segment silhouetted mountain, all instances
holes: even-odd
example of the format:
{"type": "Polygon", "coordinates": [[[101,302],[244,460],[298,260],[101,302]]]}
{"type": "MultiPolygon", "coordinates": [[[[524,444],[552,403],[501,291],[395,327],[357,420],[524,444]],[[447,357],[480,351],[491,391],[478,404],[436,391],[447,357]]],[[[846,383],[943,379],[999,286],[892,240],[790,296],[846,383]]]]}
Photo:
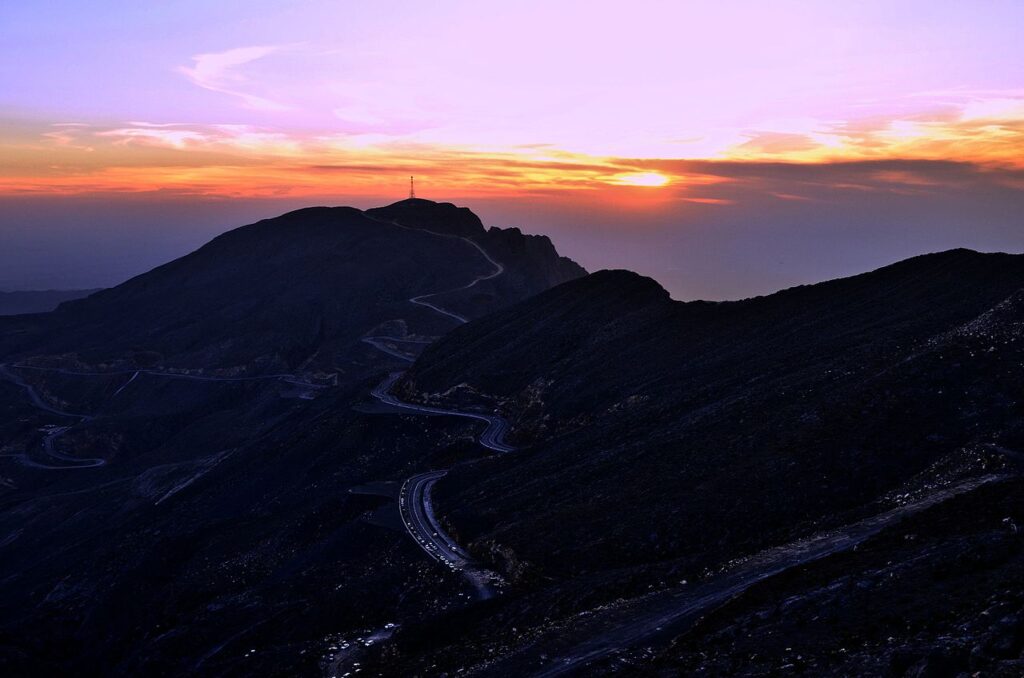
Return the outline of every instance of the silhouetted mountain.
{"type": "Polygon", "coordinates": [[[425,350],[398,388],[410,398],[461,390],[508,413],[521,442],[537,442],[537,453],[503,458],[455,473],[439,486],[468,538],[498,540],[553,574],[702,553],[700,560],[791,535],[794,530],[879,497],[941,458],[1007,430],[1014,419],[1012,384],[977,367],[971,408],[966,408],[960,389],[925,395],[952,378],[952,370],[921,373],[937,337],[977,318],[1024,286],[1024,256],[986,255],[960,250],[916,258],[867,274],[736,303],[674,302],[655,282],[625,271],[603,271],[561,286],[453,332],[425,350]],[[557,550],[536,535],[545,529],[562,534],[557,550]],[[964,420],[983,397],[986,403],[983,419],[964,420]],[[489,524],[484,516],[520,515],[522,520],[489,524]],[[727,538],[704,529],[703,524],[729,525],[727,538]],[[587,493],[574,491],[581,477],[587,478],[587,493]],[[449,495],[461,476],[462,495],[449,495]],[[679,494],[692,485],[702,490],[679,494]]]}
{"type": "Polygon", "coordinates": [[[468,208],[456,206],[450,203],[439,203],[422,199],[411,198],[384,207],[368,209],[366,213],[375,218],[385,221],[398,223],[410,228],[425,230],[461,237],[473,238],[483,236],[485,229],[480,219],[468,208]]]}
{"type": "MultiPolygon", "coordinates": [[[[226,233],[191,254],[87,299],[66,303],[53,313],[0,320],[0,455],[0,675],[222,674],[255,668],[237,645],[261,638],[293,649],[269,652],[257,662],[271,673],[314,673],[335,637],[401,619],[432,615],[459,600],[460,577],[435,568],[405,532],[394,508],[398,481],[434,461],[476,455],[468,431],[459,422],[410,420],[365,405],[371,387],[430,341],[486,308],[507,305],[536,290],[585,272],[543,242],[509,231],[492,253],[481,226],[471,242],[433,222],[437,232],[406,228],[348,207],[303,209],[226,233]],[[391,480],[369,494],[358,491],[365,483],[391,480]],[[510,279],[484,289],[485,277],[499,274],[510,279]],[[447,306],[433,306],[443,291],[447,306]]],[[[419,200],[404,217],[450,208],[419,200]]],[[[455,214],[478,223],[470,212],[453,208],[455,214]]]]}
{"type": "Polygon", "coordinates": [[[65,301],[82,298],[98,291],[98,289],[90,289],[86,290],[60,290],[0,292],[0,315],[11,315],[48,312],[56,309],[59,304],[65,301]]]}
{"type": "MultiPolygon", "coordinates": [[[[86,299],[63,304],[56,313],[21,324],[0,339],[0,353],[78,353],[88,362],[123,360],[139,355],[161,364],[259,370],[288,370],[305,364],[329,369],[337,353],[349,350],[373,327],[398,318],[417,325],[427,334],[441,334],[453,324],[424,306],[408,305],[409,297],[460,288],[468,280],[492,273],[494,266],[460,234],[470,234],[486,248],[489,243],[479,219],[467,209],[416,199],[365,213],[353,208],[307,208],[224,233],[197,251],[86,299]],[[436,232],[456,237],[442,237],[418,228],[400,228],[375,214],[388,215],[393,211],[413,224],[452,224],[436,232]]],[[[553,247],[535,247],[524,235],[504,239],[491,255],[508,268],[510,283],[446,294],[468,318],[585,273],[576,264],[558,256],[553,247]]]]}
{"type": "Polygon", "coordinates": [[[556,284],[580,277],[587,273],[572,260],[558,255],[549,238],[542,235],[525,235],[517,228],[491,228],[486,231],[478,217],[466,208],[460,208],[448,203],[436,203],[419,199],[408,199],[386,207],[368,210],[367,214],[379,219],[411,228],[462,237],[473,240],[507,266],[507,270],[500,276],[481,281],[468,291],[437,297],[445,306],[469,317],[479,317],[504,306],[508,299],[524,299],[556,284]]]}

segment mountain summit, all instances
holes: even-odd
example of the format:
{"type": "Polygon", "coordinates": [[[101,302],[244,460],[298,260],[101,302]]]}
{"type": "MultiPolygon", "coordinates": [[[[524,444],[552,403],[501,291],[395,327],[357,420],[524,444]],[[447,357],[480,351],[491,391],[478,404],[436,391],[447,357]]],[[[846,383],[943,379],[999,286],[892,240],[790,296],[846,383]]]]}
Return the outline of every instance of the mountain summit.
{"type": "Polygon", "coordinates": [[[466,207],[459,207],[451,203],[441,203],[418,198],[409,198],[384,207],[368,209],[365,213],[371,217],[413,228],[462,237],[479,237],[484,235],[485,229],[479,217],[466,207]]]}
{"type": "Polygon", "coordinates": [[[523,235],[517,230],[486,229],[470,209],[418,199],[364,212],[350,207],[315,207],[302,209],[229,231],[192,253],[88,298],[62,304],[54,313],[11,321],[16,328],[0,338],[0,350],[7,352],[77,353],[85,362],[131,362],[134,356],[146,355],[147,364],[231,368],[249,371],[290,369],[303,364],[331,368],[336,355],[352,348],[369,329],[387,321],[400,320],[428,335],[442,334],[453,326],[425,307],[407,304],[416,295],[444,293],[444,301],[465,318],[473,318],[585,273],[576,263],[559,256],[547,238],[523,235]],[[506,273],[498,279],[485,278],[494,267],[487,257],[501,263],[506,273]],[[470,289],[463,286],[478,277],[482,279],[470,289]]]}

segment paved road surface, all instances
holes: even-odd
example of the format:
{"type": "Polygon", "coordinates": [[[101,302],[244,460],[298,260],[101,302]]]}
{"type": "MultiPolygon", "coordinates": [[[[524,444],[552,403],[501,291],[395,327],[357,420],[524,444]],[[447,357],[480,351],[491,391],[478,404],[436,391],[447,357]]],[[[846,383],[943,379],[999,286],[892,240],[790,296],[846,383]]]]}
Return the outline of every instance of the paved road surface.
{"type": "MultiPolygon", "coordinates": [[[[89,468],[93,468],[105,465],[107,460],[100,458],[82,458],[69,456],[59,451],[56,447],[56,440],[71,429],[73,425],[52,427],[44,437],[42,443],[44,453],[49,459],[64,463],[60,465],[49,464],[32,459],[27,452],[19,455],[15,455],[22,464],[29,467],[50,470],[63,470],[89,468]]],[[[0,378],[4,378],[25,390],[33,406],[48,413],[63,417],[77,419],[76,424],[91,420],[93,416],[64,411],[47,404],[33,387],[8,369],[7,365],[0,364],[0,378]]]]}
{"type": "MultiPolygon", "coordinates": [[[[494,583],[498,579],[497,575],[482,568],[445,532],[434,514],[430,493],[434,485],[448,470],[436,470],[412,476],[404,482],[400,491],[399,506],[401,518],[406,530],[428,556],[463,574],[474,587],[480,600],[489,598],[496,594],[494,583]]],[[[389,391],[404,372],[398,371],[390,374],[370,392],[373,397],[385,404],[411,413],[456,416],[485,422],[486,426],[479,438],[480,445],[499,453],[511,452],[516,448],[503,441],[509,427],[506,420],[498,415],[472,412],[409,403],[399,399],[389,391]]],[[[501,275],[506,269],[473,240],[462,237],[493,266],[492,272],[475,278],[466,285],[449,290],[415,296],[409,299],[410,303],[426,307],[460,323],[469,322],[464,316],[447,310],[426,300],[439,295],[469,289],[481,282],[501,275]]],[[[383,336],[365,337],[361,340],[390,356],[410,363],[416,358],[395,348],[394,344],[407,342],[403,339],[383,336]]],[[[426,231],[440,237],[453,238],[458,236],[426,231]]],[[[403,228],[409,228],[397,223],[376,219],[403,228]]],[[[415,341],[410,343],[430,343],[415,341]]]]}
{"type": "Polygon", "coordinates": [[[66,470],[101,467],[107,463],[105,459],[73,457],[63,453],[56,447],[56,441],[76,425],[93,420],[95,416],[63,411],[48,404],[31,385],[9,368],[57,373],[75,376],[102,376],[131,375],[129,379],[117,389],[111,397],[115,397],[123,391],[142,374],[151,375],[167,378],[212,382],[233,382],[263,380],[279,380],[309,388],[324,388],[323,386],[309,383],[292,374],[278,374],[232,377],[182,374],[150,369],[120,370],[105,372],[76,371],[63,368],[36,366],[18,364],[11,366],[0,364],[0,378],[7,380],[24,389],[28,395],[31,402],[36,408],[57,416],[72,418],[79,420],[72,425],[55,427],[48,431],[42,442],[43,451],[48,460],[61,463],[50,463],[35,460],[27,453],[14,455],[23,465],[33,468],[52,470],[66,470]]]}
{"type": "Polygon", "coordinates": [[[413,355],[402,352],[392,348],[391,344],[402,342],[403,340],[385,336],[372,336],[362,338],[362,342],[366,343],[387,354],[407,362],[412,362],[416,359],[413,355]]]}
{"type": "Polygon", "coordinates": [[[399,498],[399,508],[403,524],[410,535],[430,557],[444,564],[454,571],[462,573],[475,588],[480,599],[493,598],[495,576],[478,565],[442,528],[434,512],[430,494],[434,484],[448,472],[445,470],[422,473],[411,477],[404,482],[401,488],[399,498]]]}
{"type": "MultiPolygon", "coordinates": [[[[412,476],[404,482],[400,492],[399,509],[403,524],[410,535],[430,557],[443,563],[453,570],[461,572],[474,588],[479,599],[490,599],[496,592],[494,584],[499,578],[496,574],[481,567],[443,530],[434,514],[431,497],[431,492],[436,481],[446,474],[448,470],[438,470],[412,476]]],[[[400,400],[388,391],[403,372],[393,372],[372,390],[372,396],[389,405],[414,413],[459,416],[486,421],[488,425],[479,440],[482,445],[501,454],[515,449],[503,441],[503,436],[508,427],[504,419],[496,415],[483,415],[408,403],[400,400]]]]}
{"type": "Polygon", "coordinates": [[[67,412],[53,407],[43,400],[31,385],[26,382],[19,376],[10,370],[7,364],[0,364],[0,378],[3,378],[20,387],[26,391],[33,405],[37,408],[59,416],[81,419],[89,416],[80,414],[67,412]]]}
{"type": "MultiPolygon", "coordinates": [[[[476,278],[466,285],[443,292],[427,294],[411,298],[409,302],[430,308],[439,313],[454,319],[461,323],[467,323],[469,319],[461,315],[444,309],[426,300],[428,298],[452,292],[466,290],[471,288],[480,282],[494,278],[504,273],[504,266],[494,260],[477,242],[465,237],[459,238],[470,244],[480,252],[494,268],[493,272],[476,278]]],[[[458,237],[433,232],[429,232],[442,237],[458,237]]]]}
{"type": "Polygon", "coordinates": [[[478,251],[494,268],[491,273],[476,277],[466,285],[443,291],[416,296],[409,299],[410,303],[426,307],[440,314],[455,320],[460,323],[468,323],[468,318],[438,306],[425,300],[440,295],[469,289],[481,282],[494,278],[505,272],[504,266],[489,255],[484,248],[470,238],[423,229],[410,227],[393,220],[387,220],[367,214],[366,216],[373,220],[408,230],[428,233],[443,238],[463,240],[478,251]]]}
{"type": "Polygon", "coordinates": [[[619,650],[639,647],[656,641],[667,642],[684,631],[707,613],[747,590],[755,584],[785,571],[855,547],[902,519],[1004,477],[992,475],[967,480],[936,492],[916,502],[898,507],[847,526],[789,544],[767,550],[749,559],[735,569],[703,584],[644,597],[605,613],[593,615],[572,630],[555,632],[555,638],[547,637],[544,649],[536,645],[526,646],[507,659],[485,669],[478,675],[530,675],[542,677],[569,675],[587,675],[589,665],[619,650]]]}
{"type": "Polygon", "coordinates": [[[277,380],[311,388],[325,388],[325,386],[304,381],[294,374],[284,373],[232,377],[212,375],[200,375],[170,372],[155,369],[118,370],[103,372],[78,371],[61,368],[17,364],[12,366],[18,369],[54,372],[74,376],[98,376],[133,375],[121,388],[118,392],[142,374],[157,376],[166,378],[213,382],[237,382],[248,381],[277,380]]]}
{"type": "Polygon", "coordinates": [[[485,422],[487,426],[479,438],[480,444],[496,452],[503,453],[514,451],[514,447],[504,441],[504,437],[509,428],[509,422],[499,415],[473,412],[429,406],[406,402],[399,399],[389,392],[394,383],[405,373],[399,370],[392,373],[375,387],[371,392],[371,396],[388,405],[415,413],[453,416],[467,418],[485,422]]]}

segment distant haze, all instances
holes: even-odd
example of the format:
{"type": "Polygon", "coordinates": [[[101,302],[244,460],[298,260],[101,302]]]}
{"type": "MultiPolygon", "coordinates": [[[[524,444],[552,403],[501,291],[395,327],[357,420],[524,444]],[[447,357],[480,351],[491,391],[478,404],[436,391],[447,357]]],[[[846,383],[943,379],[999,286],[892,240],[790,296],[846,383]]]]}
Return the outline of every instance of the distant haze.
{"type": "Polygon", "coordinates": [[[406,197],[410,175],[416,175],[419,196],[470,206],[489,224],[549,234],[561,251],[589,268],[626,267],[657,278],[678,298],[735,298],[862,271],[911,255],[954,247],[1017,251],[1024,249],[1024,39],[1024,1],[1004,0],[977,3],[918,0],[842,2],[703,0],[465,2],[340,2],[329,0],[138,3],[98,0],[89,3],[5,2],[0,10],[0,289],[109,286],[199,246],[218,232],[293,208],[318,204],[381,205],[406,197]]]}
{"type": "MultiPolygon", "coordinates": [[[[655,278],[678,299],[729,299],[767,293],[778,289],[866,271],[916,254],[960,247],[989,251],[1024,252],[1024,193],[997,175],[980,175],[968,168],[938,164],[915,164],[916,186],[875,179],[882,171],[876,166],[803,168],[821,181],[793,175],[801,169],[764,167],[755,180],[736,181],[728,190],[729,204],[701,204],[673,198],[670,189],[640,195],[644,200],[624,206],[595,193],[587,200],[555,193],[507,199],[422,195],[468,206],[480,215],[487,226],[518,226],[525,232],[549,234],[562,255],[571,257],[591,271],[606,268],[627,268],[655,278]]],[[[320,198],[230,199],[137,196],[97,197],[24,197],[0,199],[0,289],[80,289],[113,285],[191,251],[223,231],[304,206],[319,204],[351,204],[365,209],[405,197],[399,194],[374,198],[338,195],[320,198]]]]}

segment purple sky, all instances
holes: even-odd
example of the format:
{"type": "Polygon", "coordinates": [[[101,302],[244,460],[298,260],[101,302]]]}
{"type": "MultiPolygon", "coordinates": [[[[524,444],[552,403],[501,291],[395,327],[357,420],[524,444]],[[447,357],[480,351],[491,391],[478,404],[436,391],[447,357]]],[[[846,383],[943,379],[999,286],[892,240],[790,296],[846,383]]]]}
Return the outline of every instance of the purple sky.
{"type": "Polygon", "coordinates": [[[658,278],[677,298],[735,298],[864,270],[915,254],[956,246],[1015,251],[1024,249],[1024,43],[1024,4],[1017,2],[530,2],[178,2],[171,3],[93,2],[4,3],[0,15],[0,289],[109,286],[196,246],[220,231],[306,204],[374,205],[403,197],[409,173],[416,173],[422,196],[467,204],[492,224],[549,233],[563,252],[590,268],[627,267],[658,278]]]}

